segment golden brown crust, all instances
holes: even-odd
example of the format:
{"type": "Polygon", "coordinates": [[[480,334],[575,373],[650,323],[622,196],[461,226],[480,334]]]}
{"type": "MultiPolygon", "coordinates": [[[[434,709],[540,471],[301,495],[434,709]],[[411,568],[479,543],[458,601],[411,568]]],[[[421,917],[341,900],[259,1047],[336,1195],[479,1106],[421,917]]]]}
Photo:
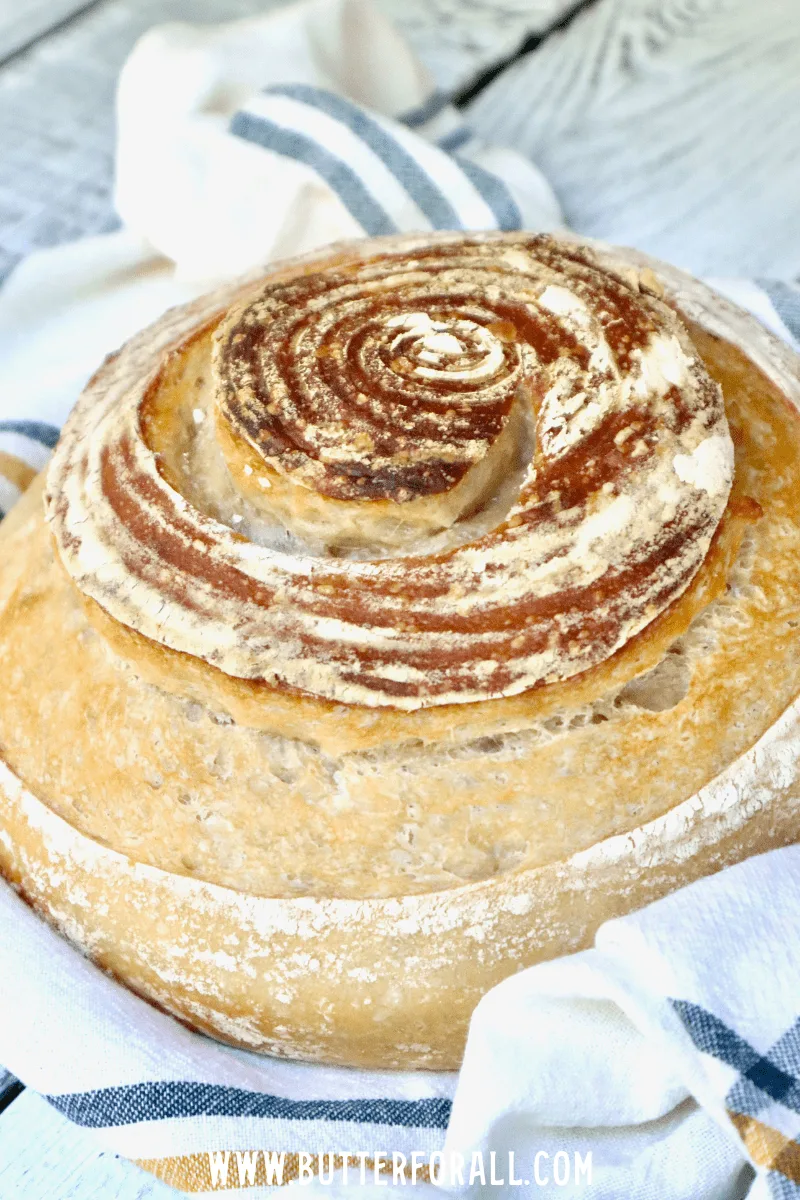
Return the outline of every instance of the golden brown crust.
{"type": "Polygon", "coordinates": [[[232,675],[334,702],[410,710],[508,696],[585,671],[612,655],[684,592],[706,555],[729,495],[733,456],[721,398],[677,317],[630,272],[626,276],[566,241],[511,234],[404,238],[355,246],[350,261],[283,272],[218,326],[213,361],[203,361],[196,309],[162,323],[129,345],[84,395],[68,424],[50,470],[48,513],[63,562],[78,585],[116,619],[156,641],[204,660],[232,675]],[[373,536],[396,518],[385,505],[408,511],[409,528],[444,522],[448,537],[409,544],[399,558],[393,538],[366,557],[325,554],[291,540],[284,526],[315,527],[338,547],[359,523],[373,536]],[[162,471],[163,442],[147,440],[162,425],[163,391],[183,412],[180,457],[162,471]],[[523,445],[530,425],[528,458],[508,469],[509,441],[523,445]],[[200,391],[175,383],[191,359],[200,391]],[[251,513],[259,488],[240,490],[248,469],[264,492],[251,513]]]}
{"type": "Polygon", "coordinates": [[[736,480],[727,513],[703,566],[680,599],[614,655],[583,675],[517,696],[412,711],[372,710],[287,694],[228,674],[116,623],[94,600],[81,596],[55,554],[33,490],[0,528],[0,666],[6,694],[0,714],[0,867],[72,939],[141,993],[215,1036],[273,1053],[371,1066],[455,1067],[473,1006],[491,984],[529,963],[585,945],[600,922],[749,853],[794,840],[800,803],[800,657],[795,646],[800,617],[798,380],[796,362],[751,321],[664,267],[669,297],[694,320],[692,340],[724,392],[736,448],[736,480]]]}
{"type": "Polygon", "coordinates": [[[220,1041],[277,1056],[367,1068],[450,1070],[459,1067],[471,1013],[484,992],[510,974],[535,962],[586,947],[603,921],[630,911],[727,864],[796,840],[800,807],[800,769],[796,758],[798,713],[794,710],[769,749],[738,764],[738,779],[727,780],[729,804],[701,797],[676,809],[672,821],[641,828],[607,846],[608,855],[551,864],[458,889],[444,902],[437,894],[386,901],[282,901],[262,899],[143,866],[83,836],[26,792],[0,763],[0,785],[6,800],[0,820],[0,868],[30,902],[93,959],[147,999],[220,1041]]]}
{"type": "MultiPolygon", "coordinates": [[[[78,594],[54,554],[45,526],[37,520],[20,537],[13,557],[24,564],[24,588],[8,597],[4,608],[1,668],[7,683],[8,712],[0,733],[10,764],[33,790],[81,830],[155,866],[264,895],[385,896],[425,893],[563,858],[665,811],[679,798],[690,796],[751,743],[753,690],[763,686],[763,663],[779,654],[772,639],[783,631],[761,621],[758,603],[737,599],[742,624],[731,630],[722,656],[711,654],[701,615],[710,607],[724,623],[731,598],[723,594],[743,535],[790,581],[794,543],[771,545],[797,477],[783,479],[772,518],[752,525],[745,498],[764,499],[773,485],[766,473],[748,471],[743,464],[734,501],[710,557],[688,592],[671,609],[612,658],[576,680],[547,685],[520,697],[406,713],[373,711],[288,696],[255,682],[233,679],[197,659],[168,650],[111,620],[96,603],[78,594]],[[716,677],[735,650],[745,665],[723,692],[731,717],[721,730],[716,677]],[[653,695],[635,696],[649,672],[657,672],[653,695]],[[48,699],[29,681],[40,677],[48,681],[48,699]],[[715,703],[701,702],[711,686],[715,703]]],[[[787,673],[784,687],[774,684],[764,720],[788,702],[798,681],[787,673]]],[[[780,444],[795,438],[796,425],[771,412],[772,437],[780,444]]],[[[757,567],[747,584],[765,586],[757,567]]]]}

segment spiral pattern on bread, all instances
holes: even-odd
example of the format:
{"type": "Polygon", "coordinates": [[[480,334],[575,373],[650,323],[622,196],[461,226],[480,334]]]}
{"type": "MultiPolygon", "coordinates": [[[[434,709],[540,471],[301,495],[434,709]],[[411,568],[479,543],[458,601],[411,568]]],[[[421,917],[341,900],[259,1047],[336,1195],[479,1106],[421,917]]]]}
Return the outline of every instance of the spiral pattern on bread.
{"type": "Polygon", "coordinates": [[[349,248],[286,268],[236,293],[223,311],[195,313],[168,345],[145,335],[124,349],[100,391],[90,385],[71,417],[50,469],[48,513],[63,562],[81,590],[119,621],[158,642],[202,659],[231,675],[341,703],[411,709],[507,696],[584,671],[612,655],[679,597],[700,569],[725,509],[732,481],[733,453],[720,390],[707,374],[680,319],[659,299],[656,282],[598,261],[590,250],[550,237],[516,234],[401,238],[349,248]]]}

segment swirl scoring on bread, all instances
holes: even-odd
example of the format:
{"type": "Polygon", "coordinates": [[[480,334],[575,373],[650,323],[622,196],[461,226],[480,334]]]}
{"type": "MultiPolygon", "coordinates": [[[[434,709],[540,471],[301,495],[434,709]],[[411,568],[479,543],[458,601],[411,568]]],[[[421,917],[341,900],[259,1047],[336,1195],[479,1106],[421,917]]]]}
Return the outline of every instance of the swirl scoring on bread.
{"type": "Polygon", "coordinates": [[[272,286],[224,324],[216,340],[215,364],[221,391],[221,419],[249,442],[269,467],[332,499],[404,502],[452,490],[474,463],[479,463],[502,430],[520,380],[523,355],[516,342],[503,342],[487,327],[493,316],[471,304],[476,320],[462,315],[467,297],[431,297],[428,272],[403,272],[401,297],[392,297],[397,278],[373,267],[375,278],[355,281],[319,276],[272,286]],[[407,305],[427,296],[435,310],[459,304],[459,315],[404,311],[407,305]]]}
{"type": "MultiPolygon", "coordinates": [[[[182,363],[203,319],[196,308],[177,323],[138,338],[91,384],[73,413],[50,470],[48,512],[64,563],[78,586],[117,619],[154,640],[200,658],[229,674],[339,702],[409,709],[507,696],[582,672],[607,658],[643,629],[684,591],[701,566],[728,501],[734,458],[721,397],[676,315],[658,298],[656,281],[600,264],[591,250],[552,238],[515,235],[394,239],[370,243],[268,279],[216,320],[205,447],[196,473],[217,475],[265,521],[295,529],[292,543],[241,527],[197,501],[188,476],[169,471],[143,416],[169,364],[182,363]],[[520,467],[511,495],[507,479],[520,467]]],[[[176,390],[174,403],[192,406],[192,389],[176,390]]]]}

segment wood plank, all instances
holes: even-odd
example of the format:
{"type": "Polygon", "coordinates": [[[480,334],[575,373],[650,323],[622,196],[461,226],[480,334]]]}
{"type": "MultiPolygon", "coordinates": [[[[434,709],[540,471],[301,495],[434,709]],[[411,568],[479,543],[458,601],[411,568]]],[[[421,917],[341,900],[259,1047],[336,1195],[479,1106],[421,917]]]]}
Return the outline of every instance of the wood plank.
{"type": "Polygon", "coordinates": [[[15,0],[0,7],[0,63],[50,30],[87,6],[87,0],[15,0]]]}
{"type": "Polygon", "coordinates": [[[130,1163],[98,1149],[89,1133],[71,1124],[35,1093],[26,1089],[0,1116],[0,1196],[28,1200],[176,1200],[177,1193],[130,1163]]]}
{"type": "Polygon", "coordinates": [[[546,175],[563,204],[568,224],[580,233],[638,247],[702,276],[791,278],[800,273],[800,227],[796,218],[800,184],[800,6],[796,0],[685,3],[681,0],[599,0],[496,79],[469,107],[468,117],[487,140],[513,146],[533,159],[546,175]]]}
{"type": "Polygon", "coordinates": [[[486,69],[513,54],[528,35],[543,33],[574,7],[577,0],[430,0],[375,0],[378,6],[404,34],[420,58],[431,71],[439,87],[449,92],[461,89],[486,69]]]}
{"type": "MultiPolygon", "coordinates": [[[[115,131],[114,96],[118,72],[139,37],[152,25],[173,20],[216,22],[244,17],[266,10],[280,0],[136,0],[135,5],[120,0],[99,0],[0,68],[0,281],[16,262],[33,250],[106,231],[118,224],[111,197],[115,131]]],[[[11,8],[16,1],[1,4],[0,8],[11,8]]]]}

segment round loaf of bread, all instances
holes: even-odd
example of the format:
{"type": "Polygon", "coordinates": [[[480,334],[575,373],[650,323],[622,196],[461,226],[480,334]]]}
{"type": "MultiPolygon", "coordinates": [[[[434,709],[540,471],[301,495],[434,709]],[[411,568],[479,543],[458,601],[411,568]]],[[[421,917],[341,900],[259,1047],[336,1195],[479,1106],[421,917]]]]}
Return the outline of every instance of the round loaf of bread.
{"type": "Polygon", "coordinates": [[[26,899],[106,970],[181,1020],[230,1043],[285,1057],[373,1067],[457,1067],[474,1005],[495,982],[537,961],[586,946],[599,924],[740,858],[796,839],[800,809],[800,381],[797,358],[754,320],[684,274],[637,253],[560,237],[519,234],[419,235],[350,243],[276,266],[167,314],[103,363],[71,414],[49,468],[0,526],[0,868],[26,899]]]}

